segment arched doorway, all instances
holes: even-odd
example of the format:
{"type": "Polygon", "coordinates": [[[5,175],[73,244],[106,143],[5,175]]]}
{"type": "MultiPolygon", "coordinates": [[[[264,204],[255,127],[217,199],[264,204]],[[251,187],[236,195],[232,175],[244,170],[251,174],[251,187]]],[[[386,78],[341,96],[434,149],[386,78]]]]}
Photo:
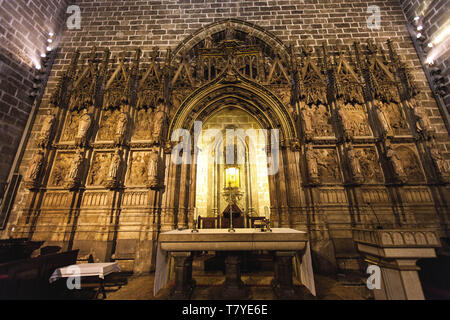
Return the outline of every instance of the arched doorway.
{"type": "Polygon", "coordinates": [[[215,217],[223,213],[228,205],[225,192],[227,184],[233,183],[242,194],[237,204],[241,211],[250,217],[257,217],[264,216],[266,208],[270,208],[270,199],[266,148],[267,150],[267,133],[253,116],[247,112],[237,107],[230,106],[216,112],[202,124],[202,135],[198,140],[196,202],[197,214],[203,217],[215,217]]]}

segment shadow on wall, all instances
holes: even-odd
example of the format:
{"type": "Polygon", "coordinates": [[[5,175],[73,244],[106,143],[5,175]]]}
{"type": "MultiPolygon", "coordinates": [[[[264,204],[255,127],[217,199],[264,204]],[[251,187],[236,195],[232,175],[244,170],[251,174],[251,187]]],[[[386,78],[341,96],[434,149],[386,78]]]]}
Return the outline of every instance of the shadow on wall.
{"type": "Polygon", "coordinates": [[[443,245],[443,249],[439,250],[437,258],[425,259],[421,259],[416,263],[420,268],[419,275],[422,285],[425,297],[428,300],[450,300],[450,256],[449,239],[441,239],[443,245]]]}

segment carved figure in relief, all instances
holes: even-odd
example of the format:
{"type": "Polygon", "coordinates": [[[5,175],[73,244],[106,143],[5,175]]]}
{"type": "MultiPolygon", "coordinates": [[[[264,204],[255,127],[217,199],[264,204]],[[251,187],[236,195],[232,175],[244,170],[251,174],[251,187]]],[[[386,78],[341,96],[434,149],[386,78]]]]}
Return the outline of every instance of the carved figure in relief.
{"type": "Polygon", "coordinates": [[[394,172],[399,179],[402,183],[406,182],[406,176],[402,162],[397,152],[393,150],[391,146],[387,146],[387,152],[386,154],[387,158],[391,161],[394,171],[394,172]]]}
{"type": "Polygon", "coordinates": [[[77,150],[77,152],[72,162],[69,173],[67,177],[67,187],[71,189],[77,186],[78,186],[79,180],[79,174],[81,170],[83,162],[84,162],[84,156],[82,151],[81,150],[77,150]]]}
{"type": "Polygon", "coordinates": [[[54,124],[56,121],[56,117],[51,110],[47,110],[47,114],[44,118],[38,141],[39,146],[45,147],[49,145],[50,142],[52,137],[51,138],[52,131],[54,124]]]}
{"type": "Polygon", "coordinates": [[[415,99],[411,99],[412,100],[408,103],[413,112],[415,118],[416,124],[416,128],[419,133],[424,132],[425,134],[430,133],[433,131],[432,125],[430,120],[426,112],[426,111],[420,103],[415,99]]]}
{"type": "Polygon", "coordinates": [[[118,120],[116,128],[115,136],[115,140],[116,144],[122,145],[123,144],[126,137],[127,130],[129,119],[128,114],[125,112],[121,112],[118,117],[118,120]]]}
{"type": "Polygon", "coordinates": [[[339,116],[341,120],[342,125],[346,136],[350,135],[352,124],[351,126],[351,122],[348,117],[344,108],[342,107],[340,107],[338,111],[339,116]]]}
{"type": "Polygon", "coordinates": [[[361,181],[363,177],[361,168],[358,155],[357,154],[352,145],[349,145],[347,149],[347,153],[351,170],[352,172],[353,179],[357,182],[361,182],[361,181]]]}
{"type": "Polygon", "coordinates": [[[160,141],[162,131],[165,124],[167,115],[166,114],[163,102],[162,103],[161,99],[156,109],[154,119],[154,123],[152,135],[153,141],[155,143],[159,143],[160,141]]]}
{"type": "Polygon", "coordinates": [[[232,28],[230,23],[228,22],[226,26],[225,35],[225,40],[233,40],[234,38],[234,30],[232,28]]]}
{"type": "Polygon", "coordinates": [[[306,135],[310,135],[313,133],[312,118],[311,110],[307,107],[303,107],[302,109],[301,107],[301,119],[304,132],[306,135]]]}
{"type": "Polygon", "coordinates": [[[373,148],[367,148],[360,151],[357,155],[359,159],[361,170],[363,174],[365,182],[382,182],[383,177],[379,165],[379,159],[376,152],[373,148]]]}
{"type": "Polygon", "coordinates": [[[158,171],[159,155],[157,151],[158,150],[152,150],[150,153],[149,161],[148,174],[148,187],[152,188],[153,189],[158,187],[158,171]]]}
{"type": "Polygon", "coordinates": [[[434,164],[438,170],[442,178],[448,179],[450,176],[450,166],[448,162],[444,157],[436,144],[433,144],[430,149],[430,154],[434,164]]]}
{"type": "Polygon", "coordinates": [[[379,102],[375,102],[375,113],[378,120],[381,126],[382,134],[384,136],[386,136],[390,134],[390,128],[389,123],[381,107],[379,102]]]}
{"type": "Polygon", "coordinates": [[[122,160],[121,153],[119,149],[116,149],[110,165],[108,176],[107,187],[112,188],[113,188],[117,185],[117,181],[122,160]]]}
{"type": "Polygon", "coordinates": [[[307,145],[306,150],[306,157],[310,181],[313,183],[317,183],[319,181],[318,168],[316,154],[312,146],[313,145],[307,145]]]}
{"type": "Polygon", "coordinates": [[[213,38],[212,38],[211,34],[208,34],[205,39],[205,46],[203,46],[207,49],[213,48],[214,44],[213,38]]]}
{"type": "Polygon", "coordinates": [[[26,174],[26,178],[25,180],[27,187],[31,188],[36,186],[37,183],[39,178],[40,173],[44,164],[44,153],[40,148],[34,155],[32,159],[29,167],[26,174]]]}
{"type": "Polygon", "coordinates": [[[92,123],[92,118],[87,109],[84,109],[84,110],[79,122],[77,135],[75,139],[76,144],[80,146],[82,146],[86,145],[88,138],[89,131],[92,123]]]}

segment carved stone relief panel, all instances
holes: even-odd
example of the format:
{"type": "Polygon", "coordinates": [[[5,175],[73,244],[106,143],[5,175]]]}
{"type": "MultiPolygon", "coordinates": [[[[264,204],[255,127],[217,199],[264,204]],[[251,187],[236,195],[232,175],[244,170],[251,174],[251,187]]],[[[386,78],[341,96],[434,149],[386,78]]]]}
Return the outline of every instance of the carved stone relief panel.
{"type": "Polygon", "coordinates": [[[82,206],[85,207],[105,207],[110,205],[111,203],[111,197],[109,193],[107,192],[87,192],[83,194],[82,206]]]}
{"type": "Polygon", "coordinates": [[[118,118],[121,112],[117,109],[109,109],[107,110],[103,110],[101,115],[101,119],[100,126],[97,137],[97,141],[113,141],[114,139],[118,118]]]}
{"type": "Polygon", "coordinates": [[[78,131],[79,121],[83,114],[77,110],[73,110],[68,112],[62,135],[61,136],[61,142],[70,142],[75,141],[78,131]]]}
{"type": "Polygon", "coordinates": [[[363,179],[362,183],[383,183],[383,174],[380,166],[380,162],[379,157],[377,151],[375,147],[362,147],[360,148],[355,148],[356,153],[360,163],[362,175],[363,175],[363,179]]]}
{"type": "Polygon", "coordinates": [[[382,103],[382,109],[384,113],[387,117],[392,131],[394,135],[410,135],[410,131],[407,123],[399,106],[395,103],[382,103]]]}
{"type": "Polygon", "coordinates": [[[75,157],[75,153],[60,152],[62,153],[58,153],[54,161],[53,169],[52,170],[49,181],[49,186],[54,187],[64,187],[66,177],[69,172],[72,165],[73,160],[75,157]]]}
{"type": "Polygon", "coordinates": [[[347,103],[344,107],[343,111],[346,115],[349,122],[345,125],[349,127],[345,129],[353,136],[373,136],[369,124],[367,114],[363,105],[357,104],[353,104],[347,103]]]}
{"type": "Polygon", "coordinates": [[[309,133],[308,131],[312,130],[313,136],[320,137],[334,137],[335,135],[331,123],[330,118],[330,114],[327,109],[325,105],[320,104],[315,106],[314,104],[310,106],[305,106],[305,110],[301,113],[305,115],[303,119],[305,129],[310,127],[311,125],[311,129],[306,129],[304,133],[309,133]]]}
{"type": "MultiPolygon", "coordinates": [[[[416,154],[410,147],[406,146],[400,146],[395,148],[395,152],[397,152],[399,157],[402,163],[404,172],[407,179],[408,183],[415,183],[424,182],[424,176],[422,171],[420,162],[416,154]]],[[[415,148],[414,146],[411,147],[415,148]]]]}
{"type": "Polygon", "coordinates": [[[136,118],[133,136],[132,140],[136,141],[137,140],[144,140],[146,141],[151,140],[153,125],[153,113],[152,109],[148,108],[149,109],[145,108],[137,110],[136,114],[136,118]]]}
{"type": "Polygon", "coordinates": [[[109,168],[111,163],[112,155],[114,154],[105,152],[96,152],[94,154],[90,171],[88,178],[88,185],[93,186],[104,186],[108,179],[109,168]]]}
{"type": "Polygon", "coordinates": [[[342,176],[340,170],[339,162],[337,153],[336,149],[325,149],[319,148],[321,149],[315,149],[317,155],[317,159],[320,182],[323,184],[336,183],[342,183],[342,176]]]}
{"type": "Polygon", "coordinates": [[[146,186],[148,179],[148,175],[147,175],[150,156],[150,152],[146,151],[134,151],[131,155],[128,168],[126,184],[128,186],[146,186]]]}

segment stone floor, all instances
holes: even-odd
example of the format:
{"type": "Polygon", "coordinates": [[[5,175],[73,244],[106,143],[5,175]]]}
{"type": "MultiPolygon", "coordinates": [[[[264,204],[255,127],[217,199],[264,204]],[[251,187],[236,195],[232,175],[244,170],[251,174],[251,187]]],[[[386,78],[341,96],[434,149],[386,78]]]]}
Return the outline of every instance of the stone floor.
{"type": "MultiPolygon", "coordinates": [[[[330,277],[325,276],[315,275],[317,297],[313,297],[306,288],[295,282],[299,289],[299,299],[338,300],[362,300],[366,298],[364,290],[359,286],[351,285],[339,282],[330,277]]],[[[162,290],[156,297],[153,294],[154,274],[135,276],[128,279],[128,284],[115,291],[107,293],[107,300],[166,300],[169,296],[170,285],[162,290]]],[[[192,300],[209,300],[214,299],[214,293],[224,281],[224,277],[222,272],[194,272],[193,276],[198,284],[193,293],[192,300]]],[[[270,282],[272,278],[272,273],[268,272],[257,272],[241,276],[243,281],[250,288],[252,296],[251,300],[274,300],[276,299],[270,286],[270,282]]]]}

